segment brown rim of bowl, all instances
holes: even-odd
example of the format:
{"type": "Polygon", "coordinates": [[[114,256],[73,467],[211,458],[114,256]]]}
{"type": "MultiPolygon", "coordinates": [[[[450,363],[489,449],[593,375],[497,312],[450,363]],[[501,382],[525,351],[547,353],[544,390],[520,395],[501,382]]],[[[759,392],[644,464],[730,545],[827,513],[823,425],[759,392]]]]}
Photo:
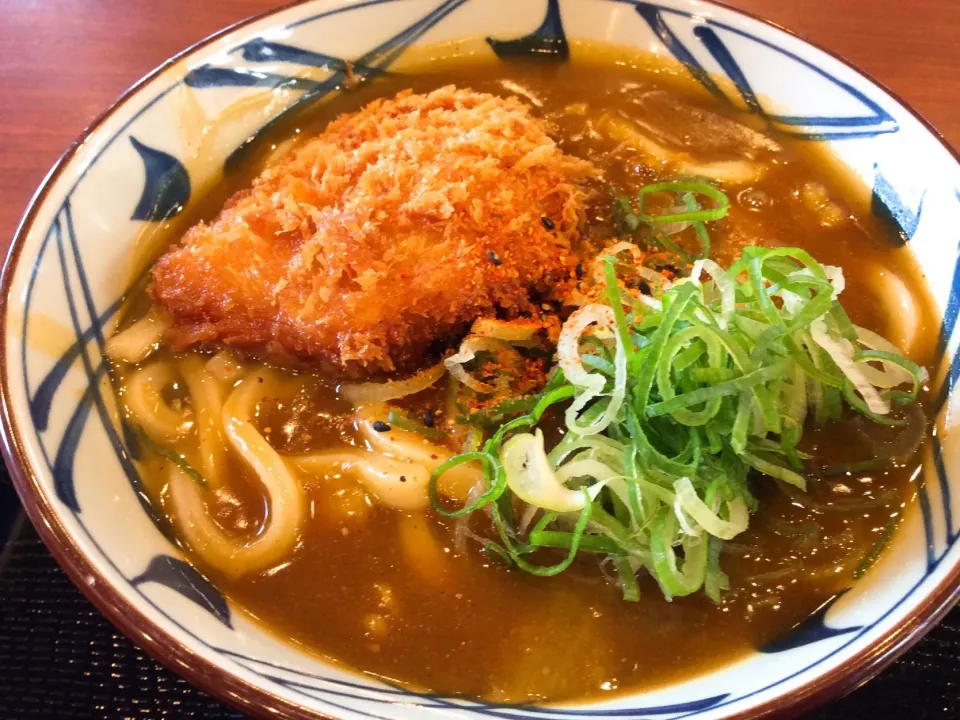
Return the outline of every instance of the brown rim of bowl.
{"type": "MultiPolygon", "coordinates": [[[[23,443],[13,419],[5,347],[0,362],[0,436],[3,456],[27,515],[52,554],[74,584],[117,627],[150,656],[207,693],[240,710],[258,718],[305,720],[328,717],[249,683],[200,656],[144,616],[98,573],[60,522],[27,459],[23,443]]],[[[786,697],[780,696],[726,717],[730,720],[751,720],[768,716],[795,717],[825,702],[844,696],[875,676],[917,642],[960,600],[960,564],[914,608],[899,626],[842,663],[835,672],[812,679],[786,697]]],[[[79,147],[104,121],[151,81],[179,61],[229,33],[308,1],[298,0],[229,25],[181,51],[150,72],[121,95],[82,132],[50,170],[29,203],[18,226],[0,272],[0,327],[6,329],[12,279],[25,238],[48,192],[79,147]]],[[[771,21],[718,0],[706,2],[792,36],[861,75],[911,114],[960,164],[960,155],[922,115],[913,109],[885,85],[836,54],[771,21]]]]}

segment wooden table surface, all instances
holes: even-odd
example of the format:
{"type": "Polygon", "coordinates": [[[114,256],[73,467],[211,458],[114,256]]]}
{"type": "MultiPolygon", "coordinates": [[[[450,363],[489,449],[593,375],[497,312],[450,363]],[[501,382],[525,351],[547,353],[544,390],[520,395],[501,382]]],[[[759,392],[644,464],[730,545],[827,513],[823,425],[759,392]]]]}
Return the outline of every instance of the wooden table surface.
{"type": "MultiPolygon", "coordinates": [[[[59,155],[90,121],[131,84],[173,54],[226,25],[283,3],[261,0],[0,0],[0,251],[5,251],[30,196],[59,155]]],[[[960,2],[939,0],[732,0],[731,4],[771,19],[849,60],[892,89],[927,118],[955,145],[960,145],[960,50],[955,34],[960,26],[960,2]]],[[[927,717],[922,697],[904,704],[917,711],[911,717],[927,717]]],[[[954,710],[929,708],[943,718],[954,710]]],[[[849,699],[863,698],[869,687],[849,699]]]]}

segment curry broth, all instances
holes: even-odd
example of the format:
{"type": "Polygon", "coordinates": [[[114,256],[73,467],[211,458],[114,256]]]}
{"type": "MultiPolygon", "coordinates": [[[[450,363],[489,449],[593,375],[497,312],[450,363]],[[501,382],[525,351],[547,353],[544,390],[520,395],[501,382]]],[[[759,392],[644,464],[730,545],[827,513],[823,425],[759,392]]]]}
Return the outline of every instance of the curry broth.
{"type": "MultiPolygon", "coordinates": [[[[875,556],[915,497],[911,479],[920,455],[887,472],[814,479],[806,496],[789,496],[771,480],[757,476],[752,483],[761,507],[746,533],[727,543],[721,561],[732,587],[719,605],[700,594],[666,602],[650,577],[640,577],[641,602],[624,602],[618,589],[598,572],[595,560],[583,558],[569,572],[547,579],[509,571],[490,561],[475,544],[458,550],[453,523],[432,513],[409,515],[375,505],[353,481],[338,475],[310,481],[307,528],[291,557],[268,571],[232,579],[196,560],[199,568],[240,608],[280,636],[328,659],[417,689],[506,701],[579,699],[666,684],[723,665],[778,638],[848,584],[875,556]]],[[[657,89],[749,124],[757,121],[712,98],[682,71],[639,54],[597,46],[576,45],[571,63],[507,62],[458,57],[455,50],[437,51],[431,61],[365,84],[282,123],[271,140],[186,215],[189,222],[215,216],[228,194],[250,183],[271,147],[293,136],[310,137],[338,115],[405,88],[423,92],[451,83],[497,94],[522,94],[543,105],[536,111],[553,117],[566,152],[591,159],[606,172],[592,202],[587,234],[596,245],[613,236],[611,186],[628,195],[666,173],[615,141],[593,132],[579,108],[631,111],[635,94],[657,89]]],[[[891,231],[870,215],[861,195],[818,148],[770,132],[783,147],[766,176],[752,188],[766,194],[764,202],[732,193],[728,217],[711,225],[715,259],[726,266],[748,244],[804,247],[823,263],[843,266],[848,283],[841,300],[854,322],[899,341],[901,336],[913,339],[907,354],[930,369],[936,316],[913,260],[891,231]],[[918,309],[918,323],[906,329],[886,312],[884,273],[902,279],[918,309]],[[844,212],[830,228],[802,197],[807,184],[816,183],[844,212]]],[[[256,425],[281,453],[301,453],[361,442],[353,435],[349,404],[337,398],[335,386],[304,371],[268,370],[278,375],[257,412],[256,425]]],[[[805,446],[822,466],[897,453],[911,430],[861,429],[859,419],[851,418],[806,435],[805,446]]],[[[241,535],[258,526],[268,509],[246,469],[234,462],[232,476],[211,511],[227,530],[241,535]]],[[[145,477],[154,501],[169,514],[162,460],[147,462],[145,477]]],[[[427,391],[402,403],[415,411],[443,406],[437,391],[427,391]]],[[[125,370],[117,367],[114,377],[122,393],[125,370]]],[[[190,456],[189,442],[176,448],[190,456]]]]}

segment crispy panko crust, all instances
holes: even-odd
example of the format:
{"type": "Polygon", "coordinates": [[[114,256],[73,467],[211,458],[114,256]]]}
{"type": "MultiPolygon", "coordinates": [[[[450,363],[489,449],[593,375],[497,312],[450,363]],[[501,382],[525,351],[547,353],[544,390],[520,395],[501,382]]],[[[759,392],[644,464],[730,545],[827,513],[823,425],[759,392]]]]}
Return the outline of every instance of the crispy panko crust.
{"type": "Polygon", "coordinates": [[[450,86],[421,96],[407,91],[335,120],[324,132],[261,173],[250,189],[236,193],[212,222],[197,224],[155,264],[149,293],[173,318],[172,340],[175,348],[214,342],[263,351],[275,359],[314,362],[333,374],[352,377],[416,368],[438,344],[453,341],[478,317],[494,314],[508,318],[537,314],[539,302],[560,298],[569,287],[577,260],[572,248],[584,219],[584,194],[578,183],[597,173],[590,163],[565,155],[548,133],[548,126],[516,98],[503,98],[450,86]]]}

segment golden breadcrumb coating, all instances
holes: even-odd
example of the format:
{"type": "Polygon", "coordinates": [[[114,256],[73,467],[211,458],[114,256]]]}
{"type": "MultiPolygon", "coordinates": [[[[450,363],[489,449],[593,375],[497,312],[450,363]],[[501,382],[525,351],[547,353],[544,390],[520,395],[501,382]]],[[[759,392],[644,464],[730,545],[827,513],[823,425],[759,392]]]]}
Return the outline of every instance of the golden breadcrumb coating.
{"type": "Polygon", "coordinates": [[[173,318],[172,340],[176,348],[215,342],[263,351],[278,360],[314,361],[335,374],[353,376],[415,368],[437,345],[456,340],[477,317],[497,315],[508,318],[537,314],[540,302],[561,298],[570,285],[577,258],[570,244],[577,240],[585,216],[581,181],[597,173],[590,163],[565,155],[548,133],[548,126],[517,98],[504,98],[449,86],[424,95],[402,92],[392,99],[375,101],[356,113],[342,116],[277,164],[265,169],[248,190],[236,193],[212,222],[197,224],[155,264],[149,293],[173,318]]]}

